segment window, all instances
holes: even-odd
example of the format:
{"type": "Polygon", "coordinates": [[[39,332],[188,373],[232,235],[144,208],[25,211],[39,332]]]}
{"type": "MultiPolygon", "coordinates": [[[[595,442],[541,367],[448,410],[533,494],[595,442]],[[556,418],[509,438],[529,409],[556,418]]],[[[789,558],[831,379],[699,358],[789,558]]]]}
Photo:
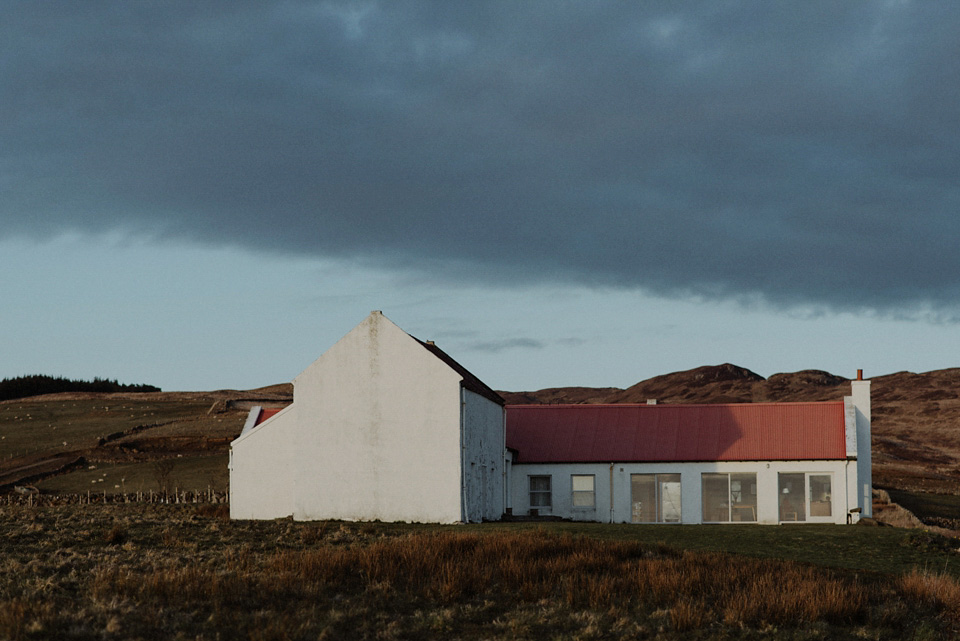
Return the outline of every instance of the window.
{"type": "Polygon", "coordinates": [[[529,476],[530,490],[530,508],[549,508],[552,506],[551,493],[551,476],[547,475],[541,476],[529,476]]]}
{"type": "Polygon", "coordinates": [[[707,522],[756,522],[757,492],[756,473],[703,473],[702,478],[702,521],[707,522]]]}
{"type": "Polygon", "coordinates": [[[808,478],[810,509],[810,517],[832,517],[832,479],[830,475],[822,474],[810,474],[808,478]]]}
{"type": "Polygon", "coordinates": [[[809,519],[824,519],[832,517],[832,475],[828,474],[806,473],[780,473],[778,486],[779,506],[779,521],[805,521],[809,519]]]}
{"type": "Polygon", "coordinates": [[[681,522],[681,474],[631,474],[632,521],[637,523],[650,522],[681,522]]]}
{"type": "Polygon", "coordinates": [[[575,508],[591,508],[595,507],[595,475],[571,475],[572,487],[572,506],[575,508]]]}

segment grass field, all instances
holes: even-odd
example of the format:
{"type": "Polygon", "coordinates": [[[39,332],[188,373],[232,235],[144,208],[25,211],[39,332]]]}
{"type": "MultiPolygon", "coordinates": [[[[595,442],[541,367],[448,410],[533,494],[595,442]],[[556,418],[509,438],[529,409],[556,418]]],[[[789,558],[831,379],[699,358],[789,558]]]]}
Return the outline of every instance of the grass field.
{"type": "Polygon", "coordinates": [[[922,518],[944,526],[960,530],[960,496],[952,494],[938,494],[901,490],[890,488],[888,492],[892,500],[922,518]]]}
{"type": "Polygon", "coordinates": [[[825,526],[770,527],[652,526],[549,523],[488,524],[464,526],[289,521],[233,522],[225,518],[224,506],[118,504],[0,508],[0,639],[235,639],[602,639],[938,639],[955,637],[960,617],[956,540],[892,528],[825,526]]]}
{"type": "Polygon", "coordinates": [[[167,438],[185,435],[219,438],[236,437],[242,425],[246,413],[207,414],[211,402],[204,400],[148,400],[126,399],[112,401],[108,399],[92,399],[69,401],[28,400],[0,403],[0,451],[5,459],[42,452],[53,454],[66,451],[76,451],[96,447],[99,438],[118,432],[126,432],[138,427],[153,426],[139,433],[138,438],[167,438]]]}
{"type": "Polygon", "coordinates": [[[245,410],[210,410],[215,399],[186,397],[154,398],[131,395],[119,397],[106,397],[51,400],[42,398],[0,403],[0,471],[11,470],[59,455],[82,457],[85,463],[82,467],[59,475],[28,482],[46,493],[107,493],[160,491],[165,483],[167,489],[226,491],[228,483],[228,442],[239,434],[246,416],[245,410]]]}
{"type": "Polygon", "coordinates": [[[164,460],[169,469],[164,477],[163,467],[156,461],[133,462],[129,463],[109,462],[92,463],[80,470],[47,479],[36,484],[42,492],[57,494],[85,493],[86,492],[113,494],[158,491],[162,489],[161,485],[165,479],[168,491],[180,490],[195,491],[212,489],[218,492],[225,492],[228,486],[228,453],[212,453],[200,455],[176,456],[164,460]]]}

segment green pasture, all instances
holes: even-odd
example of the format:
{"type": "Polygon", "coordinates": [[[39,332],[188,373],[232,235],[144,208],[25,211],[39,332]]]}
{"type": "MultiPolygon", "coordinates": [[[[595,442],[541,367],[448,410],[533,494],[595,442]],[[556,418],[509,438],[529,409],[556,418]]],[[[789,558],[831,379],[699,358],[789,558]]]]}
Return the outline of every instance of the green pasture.
{"type": "Polygon", "coordinates": [[[228,454],[224,453],[175,457],[151,461],[128,463],[91,463],[81,469],[62,475],[50,478],[35,485],[44,493],[65,494],[92,492],[112,494],[160,491],[162,482],[166,480],[167,490],[205,491],[213,489],[219,492],[226,491],[228,484],[228,454]]]}
{"type": "Polygon", "coordinates": [[[198,421],[202,416],[207,423],[216,424],[218,417],[205,415],[210,406],[210,401],[167,401],[133,400],[109,401],[96,399],[71,401],[24,401],[0,404],[0,459],[42,452],[54,453],[80,450],[95,446],[98,439],[112,433],[126,431],[141,425],[153,425],[183,421],[186,417],[198,421]]]}

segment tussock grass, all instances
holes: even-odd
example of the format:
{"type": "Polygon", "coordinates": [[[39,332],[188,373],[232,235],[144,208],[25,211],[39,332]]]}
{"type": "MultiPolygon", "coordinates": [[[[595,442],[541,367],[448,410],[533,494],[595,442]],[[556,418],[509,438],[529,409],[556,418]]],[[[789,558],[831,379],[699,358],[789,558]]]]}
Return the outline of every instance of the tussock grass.
{"type": "MultiPolygon", "coordinates": [[[[89,639],[161,638],[358,639],[460,638],[464,639],[645,638],[680,639],[772,638],[783,639],[849,638],[908,639],[917,630],[947,638],[958,624],[960,589],[954,577],[917,572],[889,575],[676,547],[626,538],[611,540],[556,529],[500,526],[457,528],[420,525],[227,521],[211,506],[116,506],[0,509],[0,609],[0,639],[62,638],[89,639]]],[[[877,530],[863,529],[863,541],[868,545],[877,530]]]]}
{"type": "Polygon", "coordinates": [[[915,601],[926,602],[946,611],[956,619],[960,620],[960,584],[952,577],[944,574],[931,572],[925,570],[915,569],[908,574],[902,576],[899,580],[899,591],[915,601]]]}

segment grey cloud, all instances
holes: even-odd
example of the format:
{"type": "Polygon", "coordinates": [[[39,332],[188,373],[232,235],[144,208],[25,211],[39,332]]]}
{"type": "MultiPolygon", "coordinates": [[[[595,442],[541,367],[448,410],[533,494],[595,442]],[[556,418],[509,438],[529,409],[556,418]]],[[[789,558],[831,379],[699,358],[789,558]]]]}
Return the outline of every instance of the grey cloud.
{"type": "Polygon", "coordinates": [[[477,341],[470,343],[465,346],[465,351],[479,351],[491,353],[497,353],[518,348],[527,349],[543,349],[547,344],[543,341],[530,338],[513,338],[491,341],[477,341]]]}
{"type": "Polygon", "coordinates": [[[667,295],[755,299],[779,305],[901,313],[953,310],[959,294],[960,135],[955,124],[960,101],[959,7],[937,3],[597,3],[293,2],[275,3],[1,3],[0,54],[0,233],[46,237],[68,230],[100,232],[115,229],[281,252],[354,258],[477,280],[564,281],[643,289],[667,295]]]}

